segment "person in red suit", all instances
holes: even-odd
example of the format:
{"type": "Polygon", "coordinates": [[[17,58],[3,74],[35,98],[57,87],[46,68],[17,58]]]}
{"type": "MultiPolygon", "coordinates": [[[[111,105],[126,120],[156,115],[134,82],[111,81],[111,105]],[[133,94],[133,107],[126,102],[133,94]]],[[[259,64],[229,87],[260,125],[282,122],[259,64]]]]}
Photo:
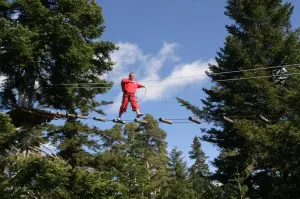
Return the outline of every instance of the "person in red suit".
{"type": "Polygon", "coordinates": [[[132,72],[130,72],[128,80],[127,78],[123,78],[121,82],[122,92],[123,90],[123,96],[122,103],[120,107],[118,120],[121,120],[121,117],[124,112],[126,112],[128,105],[129,101],[130,102],[132,107],[132,111],[135,111],[137,115],[137,119],[138,118],[144,115],[140,112],[139,107],[135,94],[137,89],[141,88],[145,88],[145,86],[134,81],[135,74],[132,72]]]}

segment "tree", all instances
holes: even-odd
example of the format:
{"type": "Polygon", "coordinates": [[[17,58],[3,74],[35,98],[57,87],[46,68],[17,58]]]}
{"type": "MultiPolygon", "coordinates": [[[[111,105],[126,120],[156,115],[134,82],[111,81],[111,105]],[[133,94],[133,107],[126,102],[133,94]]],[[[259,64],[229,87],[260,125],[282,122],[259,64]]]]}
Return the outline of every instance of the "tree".
{"type": "Polygon", "coordinates": [[[111,177],[114,178],[121,175],[124,171],[126,156],[124,153],[126,146],[125,142],[126,140],[124,135],[123,134],[123,130],[122,125],[116,124],[110,129],[100,131],[100,137],[102,141],[101,146],[101,150],[97,153],[95,158],[92,163],[94,168],[96,168],[101,171],[105,171],[109,173],[110,173],[111,177]]]}
{"type": "Polygon", "coordinates": [[[158,123],[153,116],[148,114],[143,118],[149,123],[145,124],[142,124],[138,127],[141,131],[141,137],[143,141],[143,149],[142,156],[146,166],[148,174],[149,185],[148,190],[155,195],[162,189],[166,186],[167,179],[167,163],[168,159],[167,152],[167,143],[165,140],[167,135],[165,131],[160,128],[158,123]]]}
{"type": "Polygon", "coordinates": [[[208,157],[207,157],[201,147],[201,144],[199,140],[198,136],[195,136],[193,140],[193,142],[191,146],[192,150],[190,152],[189,150],[190,159],[195,160],[194,164],[191,166],[190,171],[190,175],[193,176],[205,177],[209,176],[210,172],[209,171],[209,167],[206,161],[208,157]]]}
{"type": "Polygon", "coordinates": [[[169,177],[170,179],[168,182],[168,186],[166,190],[162,193],[160,197],[163,198],[171,198],[169,199],[178,198],[188,199],[195,198],[195,196],[192,187],[188,180],[188,169],[186,165],[186,163],[183,159],[182,155],[182,151],[178,151],[177,147],[174,147],[169,155],[168,170],[169,168],[170,173],[169,177]]]}
{"type": "Polygon", "coordinates": [[[286,67],[266,68],[276,66],[300,63],[299,30],[291,30],[290,17],[294,9],[290,3],[279,0],[228,0],[225,14],[235,21],[235,24],[226,27],[230,35],[226,38],[225,47],[221,48],[216,59],[218,65],[210,65],[211,73],[206,73],[216,84],[210,89],[203,89],[208,96],[202,100],[203,105],[202,109],[183,99],[177,99],[180,103],[204,121],[211,122],[217,127],[208,129],[202,139],[215,144],[222,150],[219,157],[215,159],[214,164],[217,168],[214,178],[225,184],[235,184],[236,168],[239,168],[240,186],[247,186],[249,198],[270,198],[281,195],[287,198],[297,198],[300,185],[295,182],[300,180],[295,172],[296,164],[300,158],[289,146],[300,146],[296,135],[298,134],[299,111],[296,107],[299,99],[299,76],[292,74],[300,72],[297,67],[286,67]],[[233,120],[232,123],[222,119],[223,114],[233,120]],[[269,123],[259,119],[260,115],[269,118],[269,123]]]}
{"type": "Polygon", "coordinates": [[[168,146],[165,140],[166,136],[166,132],[161,129],[158,122],[151,115],[147,114],[144,118],[147,122],[147,124],[139,124],[138,126],[132,123],[127,125],[124,129],[124,134],[126,138],[126,148],[125,153],[127,157],[127,163],[128,167],[125,169],[124,173],[129,173],[127,180],[131,182],[126,181],[123,183],[131,184],[129,190],[134,191],[134,193],[138,193],[137,190],[139,190],[140,195],[137,197],[144,198],[142,197],[149,198],[157,197],[161,191],[167,186],[167,180],[168,176],[167,165],[168,159],[166,147],[168,146]],[[131,180],[134,179],[134,182],[131,180]]]}
{"type": "MultiPolygon", "coordinates": [[[[104,30],[104,19],[102,15],[102,9],[95,1],[85,0],[74,1],[64,0],[56,1],[34,0],[15,0],[13,1],[0,1],[0,75],[6,76],[0,93],[2,109],[13,109],[17,106],[23,106],[27,108],[32,108],[37,105],[43,108],[50,108],[63,110],[68,113],[75,114],[79,113],[85,115],[93,111],[105,114],[99,107],[111,103],[103,101],[96,101],[95,96],[107,92],[113,84],[100,77],[111,70],[114,63],[110,60],[110,53],[118,48],[111,42],[99,40],[104,30]]],[[[51,125],[38,125],[24,124],[19,129],[23,131],[16,139],[19,147],[26,152],[26,157],[21,163],[15,162],[20,167],[15,167],[16,177],[13,179],[19,179],[12,185],[24,190],[24,185],[34,183],[27,188],[34,192],[38,187],[42,187],[35,197],[47,198],[56,187],[49,187],[49,192],[43,191],[47,185],[47,181],[55,183],[49,179],[52,177],[66,185],[63,189],[69,194],[56,196],[60,198],[91,198],[114,197],[124,189],[108,175],[92,167],[96,155],[83,148],[86,147],[90,150],[99,151],[101,146],[96,137],[103,133],[100,129],[91,127],[83,124],[75,118],[69,118],[64,125],[59,126],[51,125]],[[57,154],[61,162],[54,162],[50,159],[38,159],[28,152],[29,147],[37,150],[41,142],[50,142],[59,149],[57,154]],[[61,176],[56,176],[61,168],[67,168],[61,176]],[[39,168],[38,173],[32,173],[32,168],[39,168]],[[52,172],[55,176],[49,177],[52,172]]],[[[26,193],[28,197],[34,197],[26,193]]]]}
{"type": "Polygon", "coordinates": [[[195,161],[193,165],[189,168],[189,181],[191,182],[193,190],[195,191],[196,197],[197,198],[213,198],[216,194],[212,188],[215,186],[212,183],[209,178],[210,176],[209,167],[206,163],[207,156],[206,158],[205,154],[201,148],[201,144],[199,140],[198,136],[194,136],[193,142],[191,146],[191,151],[189,151],[189,158],[195,161]]]}
{"type": "Polygon", "coordinates": [[[165,140],[167,134],[159,127],[159,123],[152,116],[147,114],[144,119],[149,123],[145,124],[127,123],[123,128],[121,125],[115,125],[110,129],[105,130],[100,133],[102,140],[102,147],[103,151],[98,154],[94,162],[95,168],[106,172],[110,172],[111,177],[120,183],[120,184],[126,188],[118,195],[122,198],[156,198],[159,194],[167,185],[168,172],[167,169],[167,163],[168,159],[166,150],[167,144],[165,140]]]}
{"type": "Polygon", "coordinates": [[[95,110],[102,114],[103,112],[97,109],[98,106],[108,104],[105,102],[98,102],[94,100],[95,95],[108,91],[112,84],[99,77],[112,69],[113,63],[110,59],[110,53],[118,48],[111,42],[107,41],[97,41],[104,31],[104,21],[101,7],[94,1],[83,0],[75,1],[62,0],[60,1],[55,1],[54,6],[50,7],[51,1],[31,0],[15,0],[13,1],[1,1],[0,10],[1,19],[0,20],[0,74],[6,77],[3,84],[3,89],[1,93],[1,108],[12,108],[17,105],[32,108],[35,102],[41,107],[45,107],[59,109],[64,109],[71,113],[78,109],[84,114],[91,110],[95,110]],[[89,84],[94,84],[98,83],[104,88],[90,88],[89,84]]]}
{"type": "Polygon", "coordinates": [[[25,157],[20,155],[11,161],[10,171],[13,175],[9,178],[6,178],[6,184],[1,191],[4,194],[1,194],[3,198],[71,198],[68,191],[70,170],[71,168],[67,163],[60,159],[56,158],[52,160],[46,157],[42,157],[38,154],[31,154],[25,157]]]}
{"type": "Polygon", "coordinates": [[[115,178],[119,176],[114,168],[119,168],[117,164],[121,161],[115,158],[122,156],[118,156],[118,143],[114,141],[118,138],[118,126],[106,131],[101,130],[96,127],[92,127],[85,125],[78,121],[67,121],[63,126],[58,126],[48,125],[47,134],[47,139],[50,140],[52,145],[57,147],[59,151],[57,155],[67,162],[71,168],[69,171],[68,183],[73,186],[68,186],[68,192],[72,198],[85,198],[83,197],[91,198],[114,197],[120,197],[121,193],[126,192],[126,187],[115,178]],[[107,152],[101,153],[100,149],[108,147],[108,153],[113,157],[107,156],[107,152]],[[117,134],[112,134],[110,138],[105,133],[110,132],[117,134]],[[106,141],[103,143],[99,142],[101,138],[106,141]],[[102,160],[101,164],[98,163],[102,160]]]}
{"type": "MultiPolygon", "coordinates": [[[[44,107],[64,110],[68,113],[74,114],[80,111],[83,115],[93,111],[103,114],[105,113],[97,107],[110,103],[105,101],[99,102],[94,99],[97,94],[102,94],[108,90],[112,84],[101,78],[101,75],[111,70],[113,64],[110,59],[110,53],[117,48],[113,43],[102,41],[93,41],[101,36],[104,30],[104,21],[101,8],[96,2],[87,0],[73,1],[63,0],[54,2],[55,6],[49,6],[54,1],[28,0],[17,0],[13,1],[2,1],[1,5],[0,34],[0,75],[6,76],[0,93],[2,109],[11,109],[22,106],[32,109],[37,102],[39,107],[44,107]],[[104,84],[103,88],[89,88],[88,84],[104,84]]],[[[24,123],[21,127],[23,137],[20,138],[21,150],[27,150],[31,146],[39,146],[44,128],[24,123]]],[[[69,133],[67,137],[71,140],[76,134],[69,133]]],[[[72,123],[76,121],[71,119],[66,122],[72,123]]],[[[66,128],[71,125],[67,124],[66,128]]]]}

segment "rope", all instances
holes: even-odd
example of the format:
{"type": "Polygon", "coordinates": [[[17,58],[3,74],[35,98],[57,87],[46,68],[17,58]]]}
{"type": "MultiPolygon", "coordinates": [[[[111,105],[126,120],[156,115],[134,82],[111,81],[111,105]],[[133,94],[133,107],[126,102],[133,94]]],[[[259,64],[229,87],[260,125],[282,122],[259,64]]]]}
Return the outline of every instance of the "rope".
{"type": "Polygon", "coordinates": [[[143,98],[146,96],[147,87],[145,87],[145,90],[143,98]]]}
{"type": "MultiPolygon", "coordinates": [[[[143,97],[141,98],[144,98],[146,94],[147,88],[148,87],[145,87],[145,91],[143,97]]],[[[137,93],[135,93],[136,98],[139,98],[141,97],[138,97],[137,93]]]]}
{"type": "MultiPolygon", "coordinates": [[[[271,77],[275,77],[288,76],[299,75],[300,73],[292,73],[288,74],[277,75],[261,76],[256,76],[240,78],[225,79],[221,80],[214,80],[215,82],[219,82],[236,81],[243,80],[258,79],[271,77]]],[[[147,86],[148,88],[151,87],[169,86],[171,86],[188,85],[186,84],[167,84],[165,85],[151,85],[147,86]]],[[[71,87],[74,88],[94,88],[92,89],[96,88],[100,89],[101,88],[111,88],[109,87],[93,87],[83,86],[81,87],[71,87]]],[[[188,83],[191,84],[199,84],[199,82],[195,82],[193,83],[188,83]]]]}
{"type": "MultiPolygon", "coordinates": [[[[273,69],[287,67],[297,66],[300,67],[300,64],[292,64],[288,65],[283,65],[279,66],[265,67],[249,69],[240,70],[232,71],[223,72],[215,73],[209,73],[208,75],[214,76],[215,75],[229,74],[234,73],[244,72],[251,71],[264,70],[269,69],[273,69]]],[[[112,84],[111,83],[106,83],[108,82],[104,83],[89,83],[71,84],[52,84],[56,86],[59,85],[65,85],[69,86],[74,85],[103,85],[112,84]]],[[[195,77],[208,76],[205,74],[198,74],[200,75],[184,76],[180,76],[171,78],[167,78],[164,80],[171,79],[177,79],[186,78],[195,77]]],[[[154,80],[150,80],[140,81],[142,82],[146,82],[159,81],[152,79],[154,80]]]]}

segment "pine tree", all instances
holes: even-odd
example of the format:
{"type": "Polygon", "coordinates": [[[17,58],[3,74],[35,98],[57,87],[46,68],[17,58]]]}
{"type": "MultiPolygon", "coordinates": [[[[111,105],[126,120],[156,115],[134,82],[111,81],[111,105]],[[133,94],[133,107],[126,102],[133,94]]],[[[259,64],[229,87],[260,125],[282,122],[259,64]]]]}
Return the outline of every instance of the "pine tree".
{"type": "Polygon", "coordinates": [[[206,156],[201,147],[201,144],[199,140],[198,136],[195,136],[193,140],[193,144],[191,146],[192,150],[190,152],[189,150],[190,159],[195,160],[194,164],[191,166],[190,171],[190,175],[193,176],[205,177],[209,176],[210,172],[209,171],[209,167],[206,161],[208,157],[206,156]]]}
{"type": "Polygon", "coordinates": [[[189,151],[189,158],[195,161],[193,165],[189,168],[189,179],[196,194],[196,198],[213,198],[214,195],[212,187],[214,187],[211,182],[209,178],[210,173],[208,164],[206,164],[206,161],[207,157],[203,151],[198,136],[194,136],[193,142],[191,146],[191,151],[189,151]]]}
{"type": "Polygon", "coordinates": [[[167,163],[168,159],[166,150],[167,144],[165,140],[166,136],[166,132],[161,129],[158,122],[150,115],[148,114],[143,118],[149,123],[145,124],[141,124],[137,125],[132,123],[128,124],[124,129],[124,135],[126,138],[126,148],[125,152],[126,156],[126,163],[127,167],[125,168],[124,173],[128,173],[128,176],[124,179],[124,183],[128,184],[131,195],[135,197],[144,198],[149,198],[156,197],[167,185],[168,174],[167,169],[167,163]]]}
{"type": "Polygon", "coordinates": [[[14,127],[11,123],[11,119],[6,115],[2,114],[0,114],[0,194],[4,196],[4,191],[7,187],[7,180],[10,173],[9,169],[9,149],[13,146],[10,146],[14,143],[12,138],[16,137],[16,131],[14,127]]]}
{"type": "Polygon", "coordinates": [[[147,115],[143,118],[149,123],[145,124],[127,123],[123,129],[121,125],[115,125],[110,129],[105,130],[99,133],[102,139],[102,151],[98,153],[94,162],[95,168],[106,172],[123,186],[122,192],[118,194],[120,198],[156,198],[167,185],[168,174],[167,167],[167,163],[168,159],[166,150],[167,144],[165,140],[167,134],[159,127],[159,123],[150,115],[147,115]]]}
{"type": "Polygon", "coordinates": [[[166,190],[164,190],[160,196],[160,198],[166,198],[175,199],[179,198],[186,199],[190,199],[195,198],[195,196],[191,185],[188,180],[188,169],[186,163],[183,159],[182,155],[182,151],[178,151],[177,147],[174,147],[169,155],[168,170],[169,168],[170,174],[170,179],[168,182],[168,186],[166,190]]]}
{"type": "MultiPolygon", "coordinates": [[[[95,95],[106,93],[113,84],[101,78],[102,75],[110,71],[114,63],[110,60],[110,53],[118,48],[111,42],[99,40],[104,31],[104,20],[102,14],[102,9],[95,1],[85,0],[74,1],[64,0],[58,1],[24,0],[0,1],[0,75],[6,76],[0,93],[2,109],[13,109],[17,106],[32,108],[37,105],[41,108],[51,108],[63,110],[68,113],[75,114],[79,113],[84,115],[94,111],[105,114],[100,108],[111,102],[95,101],[95,95]],[[99,88],[90,88],[92,84],[99,88]],[[95,84],[101,84],[101,88],[95,84]]],[[[83,124],[76,119],[69,118],[64,125],[59,126],[49,125],[44,126],[25,124],[19,129],[23,132],[12,140],[17,141],[17,149],[21,149],[26,151],[25,159],[12,161],[17,166],[8,168],[18,174],[10,182],[9,186],[19,187],[19,193],[7,193],[12,197],[65,198],[107,198],[116,196],[123,191],[123,187],[109,175],[93,168],[96,155],[84,148],[97,152],[102,148],[96,137],[102,134],[102,130],[83,124]],[[49,141],[58,148],[57,157],[59,161],[53,161],[47,157],[39,159],[28,150],[33,148],[37,151],[40,144],[49,141]],[[61,189],[66,194],[50,195],[61,189]],[[65,169],[60,177],[58,173],[61,168],[65,169]],[[39,168],[36,173],[30,171],[35,168],[39,168]],[[26,182],[32,186],[25,186],[26,182]],[[48,191],[43,190],[48,186],[48,191]],[[37,191],[37,186],[42,189],[37,191]],[[58,182],[63,182],[63,186],[58,182]]]]}
{"type": "Polygon", "coordinates": [[[152,194],[156,195],[162,189],[166,186],[167,174],[167,163],[168,159],[167,152],[167,144],[165,140],[166,138],[166,132],[160,128],[158,123],[153,116],[148,114],[143,118],[149,123],[145,124],[140,124],[139,129],[141,130],[144,148],[143,151],[143,160],[144,158],[146,169],[147,167],[149,185],[148,189],[152,194]]]}
{"type": "Polygon", "coordinates": [[[100,131],[100,137],[102,141],[101,146],[101,150],[97,153],[95,158],[92,163],[94,167],[101,171],[106,171],[110,173],[112,178],[121,175],[124,170],[124,165],[126,157],[125,153],[124,155],[125,148],[126,150],[125,137],[123,134],[123,130],[122,125],[116,124],[118,125],[114,125],[111,129],[103,130],[105,131],[100,131]]]}
{"type": "Polygon", "coordinates": [[[113,64],[110,59],[110,53],[117,48],[113,43],[104,41],[95,42],[94,40],[99,38],[104,31],[104,21],[101,7],[94,1],[85,0],[73,1],[64,0],[60,1],[55,1],[55,6],[49,7],[49,1],[33,0],[16,0],[12,1],[2,1],[0,11],[2,16],[0,20],[0,74],[6,77],[1,94],[1,108],[11,108],[17,105],[32,108],[34,103],[38,103],[40,107],[46,107],[58,109],[64,109],[71,113],[75,113],[74,108],[78,109],[84,114],[93,109],[103,114],[102,110],[97,110],[97,107],[105,103],[101,103],[94,100],[95,95],[106,92],[113,85],[99,77],[112,69],[113,64]],[[101,84],[104,88],[97,88],[89,89],[86,83],[101,84]],[[81,84],[80,88],[76,86],[81,84]],[[13,92],[15,88],[17,92],[13,92]]]}
{"type": "Polygon", "coordinates": [[[144,138],[137,124],[133,123],[128,123],[124,128],[123,133],[126,139],[124,147],[125,149],[123,155],[126,157],[124,163],[124,167],[121,173],[121,181],[128,189],[127,198],[136,198],[147,199],[147,189],[145,188],[148,184],[148,172],[143,154],[144,149],[145,147],[144,142],[144,138]]]}
{"type": "Polygon", "coordinates": [[[296,107],[299,99],[299,76],[292,74],[299,73],[298,67],[281,67],[266,69],[269,67],[300,63],[299,31],[292,30],[290,20],[293,10],[291,3],[284,3],[280,0],[228,0],[225,13],[236,23],[226,27],[230,35],[226,38],[225,47],[218,52],[217,65],[210,65],[211,74],[207,74],[216,84],[210,89],[203,89],[208,97],[202,100],[203,108],[199,108],[182,99],[178,99],[181,104],[205,121],[214,123],[217,128],[208,129],[203,137],[204,140],[215,144],[222,150],[220,156],[214,160],[214,165],[218,168],[214,178],[226,185],[235,184],[236,168],[239,167],[240,186],[248,188],[247,196],[251,198],[273,198],[277,197],[288,198],[298,198],[300,185],[296,168],[296,163],[300,158],[289,146],[295,146],[294,151],[299,145],[298,132],[299,112],[296,107]],[[269,118],[269,122],[261,121],[259,115],[269,118]],[[232,123],[222,119],[223,115],[234,121],[232,123]],[[229,71],[249,70],[238,72],[229,71]]]}

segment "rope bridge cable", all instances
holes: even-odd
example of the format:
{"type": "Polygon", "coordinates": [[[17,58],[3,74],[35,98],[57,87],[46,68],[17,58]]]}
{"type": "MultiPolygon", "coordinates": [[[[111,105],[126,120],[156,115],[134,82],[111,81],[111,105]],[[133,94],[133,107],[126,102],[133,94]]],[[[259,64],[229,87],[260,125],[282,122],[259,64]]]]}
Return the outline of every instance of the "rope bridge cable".
{"type": "MultiPolygon", "coordinates": [[[[221,115],[218,115],[221,117],[214,117],[213,119],[217,120],[221,120],[233,123],[238,119],[240,120],[245,119],[251,117],[255,117],[252,119],[246,119],[249,121],[257,121],[259,120],[264,122],[269,123],[273,121],[280,121],[285,120],[284,115],[285,117],[285,114],[281,115],[275,115],[269,114],[265,115],[259,114],[252,114],[250,115],[223,115],[223,119],[221,115]],[[275,116],[282,117],[275,120],[271,116],[275,116]]],[[[37,109],[31,108],[33,109],[29,109],[22,107],[20,107],[23,111],[28,112],[31,114],[36,114],[52,116],[54,119],[71,118],[88,119],[92,119],[98,121],[104,122],[108,121],[112,121],[116,123],[120,123],[120,122],[115,120],[116,119],[108,119],[96,117],[91,117],[82,115],[57,112],[48,111],[44,110],[37,109]]],[[[197,123],[201,125],[202,121],[196,118],[190,117],[188,118],[175,118],[171,119],[161,118],[155,120],[157,120],[164,123],[171,124],[176,123],[174,124],[183,123],[197,123]]],[[[147,121],[142,119],[133,119],[135,120],[121,120],[122,125],[123,124],[124,124],[128,121],[128,122],[147,123],[147,121]]],[[[286,119],[289,120],[294,120],[292,119],[286,119]]]]}
{"type": "MultiPolygon", "coordinates": [[[[234,71],[230,71],[215,73],[210,73],[207,75],[218,75],[227,74],[243,72],[254,71],[270,69],[273,69],[287,67],[297,66],[300,67],[300,64],[291,64],[289,65],[283,65],[279,66],[265,67],[249,69],[239,70],[234,71]]],[[[85,83],[67,84],[52,84],[56,86],[59,85],[64,85],[68,86],[75,85],[105,85],[110,84],[112,83],[105,82],[101,83],[85,83]]],[[[183,76],[168,78],[167,78],[163,80],[171,79],[175,79],[188,78],[195,77],[208,76],[205,74],[198,74],[200,75],[183,76]]],[[[159,81],[158,80],[153,80],[155,79],[151,80],[147,80],[141,81],[139,82],[146,82],[159,81]]]]}
{"type": "MultiPolygon", "coordinates": [[[[236,121],[237,120],[241,120],[245,119],[247,120],[250,121],[261,121],[269,123],[269,122],[280,121],[280,120],[269,119],[265,117],[267,117],[276,116],[281,116],[279,115],[266,115],[268,116],[264,117],[265,116],[259,115],[259,117],[254,115],[251,115],[247,116],[224,116],[219,118],[215,118],[215,119],[220,120],[224,120],[232,123],[236,121]],[[245,118],[254,118],[252,119],[247,119],[245,118]]],[[[188,124],[195,123],[201,124],[202,122],[198,119],[193,118],[189,117],[188,119],[186,118],[178,118],[168,119],[164,118],[154,119],[161,122],[171,124],[182,124],[184,123],[188,124]]],[[[106,119],[102,118],[102,122],[110,121],[114,122],[114,119],[106,119]]],[[[131,122],[138,122],[135,120],[128,120],[125,119],[120,121],[131,122]]],[[[99,118],[97,119],[89,117],[88,117],[84,119],[89,119],[98,120],[99,122],[99,118]]],[[[120,122],[115,122],[118,123],[120,122]]],[[[144,122],[139,122],[142,123],[144,122]]]]}
{"type": "MultiPolygon", "coordinates": [[[[243,80],[258,79],[272,77],[278,77],[289,76],[300,75],[300,73],[291,73],[287,74],[276,75],[260,76],[255,76],[249,77],[235,78],[219,80],[213,80],[216,82],[221,82],[236,81],[243,80]]],[[[165,85],[150,85],[145,87],[147,88],[152,87],[169,86],[173,86],[188,85],[186,84],[167,84],[165,85]]],[[[103,87],[93,86],[95,87],[87,86],[83,86],[77,87],[79,86],[75,86],[71,88],[89,88],[91,89],[110,88],[112,87],[103,87]]],[[[195,82],[193,83],[188,83],[191,84],[199,84],[199,82],[195,82]]],[[[203,83],[202,81],[201,83],[203,83]]],[[[48,87],[50,87],[49,85],[48,87]]],[[[68,87],[70,87],[69,85],[68,87]]]]}

